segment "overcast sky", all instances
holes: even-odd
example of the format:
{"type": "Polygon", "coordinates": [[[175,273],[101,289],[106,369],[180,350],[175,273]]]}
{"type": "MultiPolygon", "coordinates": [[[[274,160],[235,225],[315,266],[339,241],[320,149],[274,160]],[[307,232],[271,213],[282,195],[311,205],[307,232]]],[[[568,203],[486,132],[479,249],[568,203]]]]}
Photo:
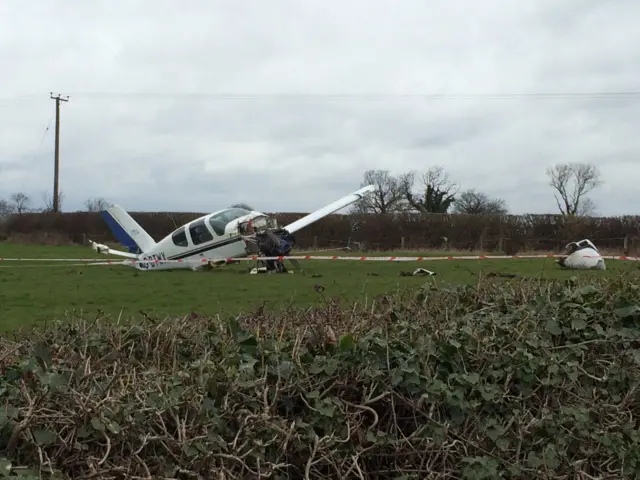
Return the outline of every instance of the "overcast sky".
{"type": "Polygon", "coordinates": [[[474,188],[505,199],[513,213],[557,211],[544,168],[558,162],[585,161],[597,164],[606,183],[591,195],[601,215],[636,214],[640,206],[640,96],[602,97],[473,97],[480,94],[640,92],[640,2],[636,0],[538,0],[531,2],[508,0],[331,0],[280,0],[235,2],[224,0],[83,1],[4,0],[0,1],[0,198],[22,190],[42,205],[42,192],[52,192],[55,105],[48,92],[70,95],[70,101],[61,105],[61,183],[65,211],[81,209],[86,198],[101,196],[130,210],[211,211],[242,201],[262,211],[310,211],[357,189],[366,169],[388,169],[394,174],[442,165],[463,188],[474,188]]]}

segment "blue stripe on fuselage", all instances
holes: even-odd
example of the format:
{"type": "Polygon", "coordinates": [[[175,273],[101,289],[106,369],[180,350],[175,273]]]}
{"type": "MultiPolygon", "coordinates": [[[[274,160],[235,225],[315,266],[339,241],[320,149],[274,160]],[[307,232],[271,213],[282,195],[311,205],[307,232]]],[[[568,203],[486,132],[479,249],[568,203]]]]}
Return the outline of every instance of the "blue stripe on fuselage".
{"type": "Polygon", "coordinates": [[[113,217],[107,210],[105,210],[100,212],[102,216],[105,221],[117,240],[124,246],[127,247],[130,253],[140,254],[142,252],[140,248],[133,239],[122,227],[113,217]]]}

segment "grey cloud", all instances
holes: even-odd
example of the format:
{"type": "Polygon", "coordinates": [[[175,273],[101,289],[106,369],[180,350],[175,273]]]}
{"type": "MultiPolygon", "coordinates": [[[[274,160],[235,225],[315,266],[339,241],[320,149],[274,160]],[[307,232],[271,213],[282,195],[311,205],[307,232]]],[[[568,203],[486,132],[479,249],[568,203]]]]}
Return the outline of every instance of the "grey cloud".
{"type": "Polygon", "coordinates": [[[12,72],[0,78],[4,99],[0,99],[0,198],[23,186],[37,198],[51,186],[53,134],[49,131],[41,148],[38,143],[54,108],[47,92],[55,90],[72,97],[62,108],[61,183],[68,209],[80,208],[89,196],[103,196],[130,209],[208,211],[242,200],[264,210],[312,210],[358,188],[365,170],[379,167],[397,173],[442,165],[461,186],[504,197],[514,212],[556,211],[555,202],[544,172],[546,166],[564,161],[592,161],[601,167],[607,185],[592,194],[600,213],[634,211],[635,179],[640,176],[637,152],[638,98],[490,99],[457,98],[425,99],[401,94],[444,93],[451,94],[628,90],[635,87],[640,69],[640,32],[634,23],[640,12],[640,4],[626,0],[614,2],[540,0],[531,5],[505,0],[480,3],[462,0],[430,4],[413,0],[398,3],[358,0],[337,7],[309,0],[256,4],[251,10],[230,2],[192,1],[187,7],[169,3],[162,8],[149,1],[132,1],[115,11],[110,3],[69,1],[57,6],[44,2],[3,2],[0,11],[6,27],[0,30],[0,57],[12,72]],[[295,96],[294,94],[397,94],[401,96],[340,97],[295,96]],[[217,98],[206,93],[247,94],[252,98],[217,98]]]}
{"type": "Polygon", "coordinates": [[[319,208],[359,188],[354,183],[335,178],[331,175],[320,175],[314,180],[303,179],[299,180],[292,176],[283,177],[280,173],[267,172],[259,176],[248,175],[240,178],[237,174],[220,174],[206,178],[194,176],[188,182],[189,188],[182,189],[179,195],[175,193],[175,186],[159,181],[154,185],[161,190],[172,189],[174,193],[169,197],[161,199],[142,198],[133,191],[124,192],[118,196],[117,202],[131,210],[185,211],[208,212],[227,207],[234,203],[242,202],[249,204],[258,210],[269,212],[287,211],[305,212],[319,208]],[[273,185],[272,194],[268,196],[263,194],[265,184],[273,185]],[[315,191],[314,195],[301,195],[302,191],[315,191]]]}

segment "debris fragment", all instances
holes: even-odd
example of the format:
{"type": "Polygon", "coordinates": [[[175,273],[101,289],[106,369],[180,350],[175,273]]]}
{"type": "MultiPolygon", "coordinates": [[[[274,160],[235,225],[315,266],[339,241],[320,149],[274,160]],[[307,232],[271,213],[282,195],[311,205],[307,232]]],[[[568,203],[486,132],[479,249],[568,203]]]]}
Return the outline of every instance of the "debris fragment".
{"type": "Polygon", "coordinates": [[[436,275],[436,273],[432,271],[428,270],[424,268],[418,268],[412,272],[404,272],[404,271],[400,273],[400,276],[427,276],[427,275],[431,276],[436,275]]]}
{"type": "Polygon", "coordinates": [[[513,278],[518,278],[522,276],[518,274],[509,273],[495,272],[491,272],[487,274],[487,277],[494,277],[513,278]]]}

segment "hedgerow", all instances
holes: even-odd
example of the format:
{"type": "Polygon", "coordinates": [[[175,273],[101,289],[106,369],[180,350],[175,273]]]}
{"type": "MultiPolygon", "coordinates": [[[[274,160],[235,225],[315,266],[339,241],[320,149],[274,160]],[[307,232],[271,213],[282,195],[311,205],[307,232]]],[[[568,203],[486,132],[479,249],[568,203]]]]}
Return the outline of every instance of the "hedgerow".
{"type": "Polygon", "coordinates": [[[54,471],[57,478],[203,478],[302,478],[490,479],[505,478],[636,478],[640,473],[640,337],[640,284],[637,277],[584,283],[574,279],[549,284],[527,279],[439,289],[427,283],[424,287],[345,308],[338,299],[329,299],[323,307],[268,312],[261,309],[233,319],[203,318],[194,313],[179,319],[143,318],[127,325],[104,318],[67,320],[38,331],[21,333],[3,343],[5,374],[1,386],[3,404],[1,452],[3,474],[36,475],[37,469],[54,471]]]}
{"type": "MultiPolygon", "coordinates": [[[[439,248],[492,251],[563,250],[568,242],[589,238],[601,249],[636,250],[640,247],[640,216],[629,216],[605,218],[563,216],[559,215],[509,215],[413,214],[405,213],[390,215],[330,215],[296,233],[297,244],[302,248],[333,248],[343,246],[349,241],[368,249],[379,250],[439,248]]],[[[25,241],[30,237],[39,241],[68,241],[82,243],[89,239],[103,243],[116,241],[103,218],[96,212],[71,212],[67,213],[31,213],[11,216],[0,234],[25,241]]],[[[178,226],[197,218],[201,213],[131,212],[132,217],[156,240],[160,240],[178,226]]],[[[273,213],[279,224],[284,226],[302,217],[305,213],[273,213]]]]}

